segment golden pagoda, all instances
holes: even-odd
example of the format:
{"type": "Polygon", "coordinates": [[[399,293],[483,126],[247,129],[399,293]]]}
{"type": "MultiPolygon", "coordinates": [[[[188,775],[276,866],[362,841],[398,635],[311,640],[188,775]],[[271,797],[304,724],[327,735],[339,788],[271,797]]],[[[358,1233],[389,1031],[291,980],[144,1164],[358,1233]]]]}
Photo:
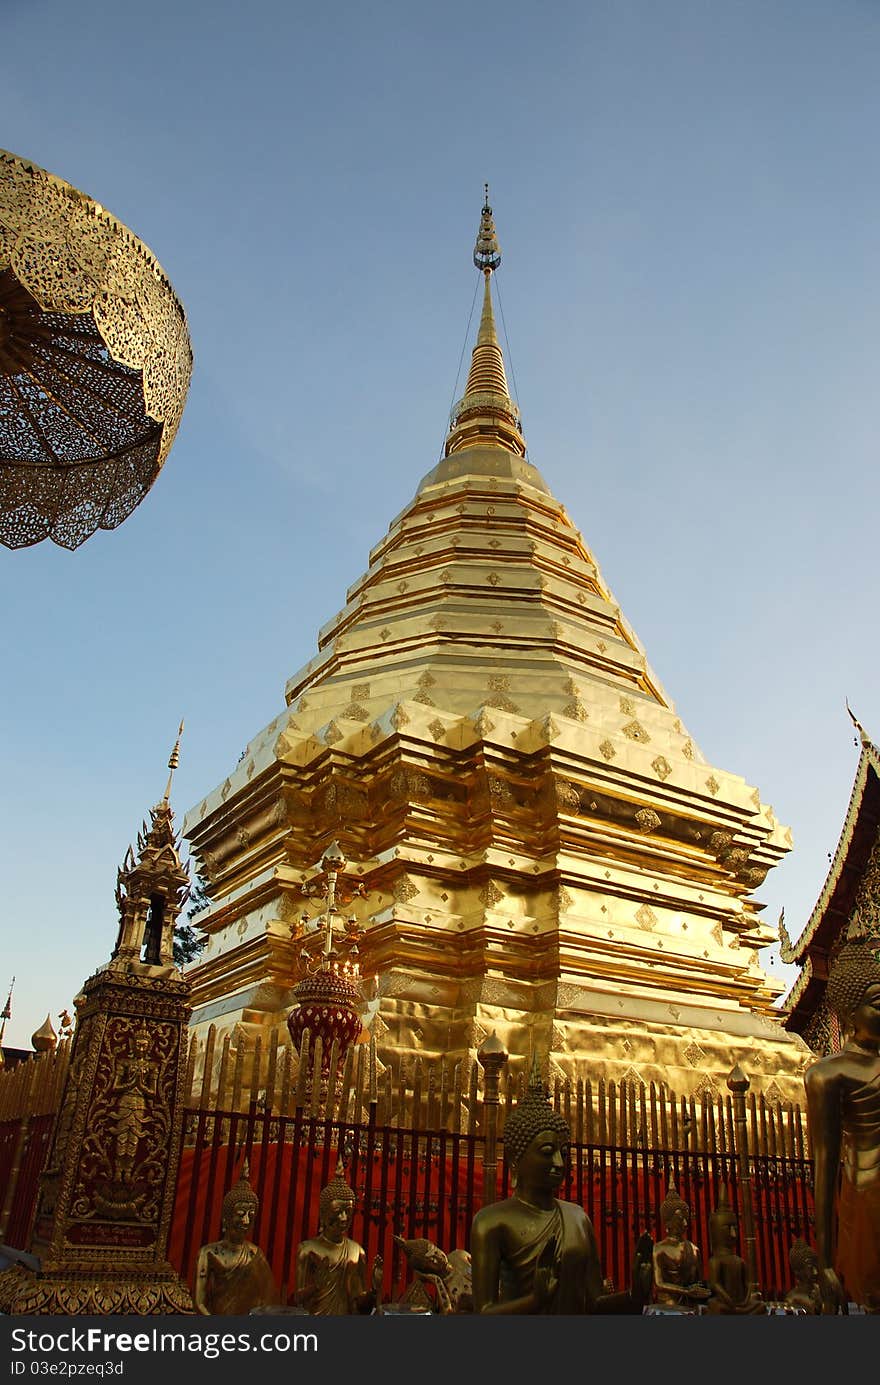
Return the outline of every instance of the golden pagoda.
{"type": "Polygon", "coordinates": [[[484,278],[482,314],[464,394],[453,409],[444,455],[369,555],[369,568],[348,590],[344,607],[319,631],[317,654],[286,684],[286,709],[251,741],[236,767],[185,819],[184,830],[210,887],[213,906],[198,921],[210,940],[191,976],[195,1026],[283,1040],[296,982],[301,891],[329,842],[338,839],[361,891],[362,971],[377,978],[369,1019],[382,1062],[442,1053],[471,1056],[492,1030],[514,1056],[549,1050],[552,1070],[567,1076],[668,1083],[683,1094],[719,1090],[736,1060],[772,1098],[801,1101],[806,1045],[779,1025],[773,1002],[783,987],[760,968],[757,952],[776,939],[752,893],[791,845],[791,836],[753,785],[708,763],[682,723],[574,524],[528,457],[518,409],[511,398],[495,326],[491,280],[501,256],[487,195],[473,260],[484,278]]]}

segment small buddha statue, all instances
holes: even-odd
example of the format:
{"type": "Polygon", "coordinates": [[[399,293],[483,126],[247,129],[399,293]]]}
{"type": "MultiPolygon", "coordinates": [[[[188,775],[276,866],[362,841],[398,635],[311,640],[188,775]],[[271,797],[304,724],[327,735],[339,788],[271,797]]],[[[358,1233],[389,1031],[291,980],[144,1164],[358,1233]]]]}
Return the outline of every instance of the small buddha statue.
{"type": "Polygon", "coordinates": [[[822,1304],[819,1286],[819,1259],[815,1250],[803,1239],[799,1237],[792,1245],[789,1258],[791,1268],[795,1278],[795,1284],[786,1294],[785,1302],[809,1314],[821,1314],[822,1304]]]}
{"type": "Polygon", "coordinates": [[[474,1217],[471,1233],[473,1311],[485,1314],[583,1314],[595,1312],[641,1312],[642,1305],[628,1292],[603,1296],[603,1278],[593,1225],[580,1205],[555,1197],[567,1173],[571,1136],[566,1120],[548,1101],[536,1062],[526,1094],[509,1116],[502,1137],[514,1187],[511,1197],[482,1208],[474,1217]]]}
{"type": "Polygon", "coordinates": [[[728,1200],[726,1187],[722,1184],[717,1207],[710,1216],[709,1229],[711,1252],[708,1279],[712,1295],[707,1304],[708,1311],[725,1314],[765,1313],[767,1307],[756,1291],[751,1288],[748,1268],[743,1258],[736,1253],[737,1233],[737,1220],[728,1200]]]}
{"type": "Polygon", "coordinates": [[[654,1297],[658,1303],[693,1311],[710,1297],[711,1290],[702,1279],[701,1260],[699,1248],[687,1236],[691,1211],[670,1180],[666,1197],[660,1207],[660,1218],[665,1237],[654,1244],[652,1256],[654,1297]]]}
{"type": "Polygon", "coordinates": [[[366,1282],[366,1256],[364,1248],[346,1234],[353,1218],[356,1202],[355,1191],[345,1182],[343,1165],[340,1158],[334,1177],[319,1194],[319,1235],[301,1243],[297,1252],[294,1304],[305,1307],[312,1315],[337,1315],[366,1314],[373,1311],[381,1301],[383,1262],[380,1256],[375,1257],[368,1288],[366,1282]]]}
{"type": "Polygon", "coordinates": [[[846,1038],[842,1050],[817,1060],[805,1073],[808,1130],[814,1161],[814,1191],[816,1242],[819,1260],[819,1284],[825,1313],[846,1312],[848,1300],[864,1305],[869,1312],[880,1312],[880,959],[880,935],[845,940],[830,967],[826,993],[828,1005],[837,1015],[846,1038]]]}
{"type": "Polygon", "coordinates": [[[407,1240],[395,1234],[394,1240],[401,1247],[414,1278],[400,1300],[404,1304],[410,1304],[420,1309],[426,1307],[432,1312],[443,1314],[472,1311],[472,1266],[469,1251],[455,1250],[447,1255],[441,1248],[424,1238],[407,1240]]]}
{"type": "Polygon", "coordinates": [[[203,1246],[199,1252],[196,1269],[194,1299],[197,1312],[204,1315],[247,1315],[254,1309],[279,1304],[279,1295],[272,1271],[261,1249],[249,1239],[259,1204],[257,1197],[248,1180],[248,1168],[246,1160],[241,1176],[224,1197],[221,1214],[222,1235],[220,1240],[203,1246]]]}

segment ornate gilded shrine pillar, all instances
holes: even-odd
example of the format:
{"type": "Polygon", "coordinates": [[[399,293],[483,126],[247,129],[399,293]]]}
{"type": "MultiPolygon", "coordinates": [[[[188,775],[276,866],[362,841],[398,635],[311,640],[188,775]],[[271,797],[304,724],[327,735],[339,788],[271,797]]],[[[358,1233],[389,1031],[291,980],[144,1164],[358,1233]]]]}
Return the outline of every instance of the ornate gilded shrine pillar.
{"type": "Polygon", "coordinates": [[[118,878],[117,898],[121,919],[113,957],[86,981],[76,1003],[78,1015],[67,1078],[37,1203],[32,1248],[42,1264],[36,1273],[18,1265],[0,1273],[0,1311],[17,1314],[145,1314],[194,1312],[190,1294],[166,1258],[181,1148],[190,987],[173,962],[173,926],[188,892],[188,876],[179,859],[168,795],[151,812],[151,826],[139,835],[137,861],[130,851],[118,878]]]}

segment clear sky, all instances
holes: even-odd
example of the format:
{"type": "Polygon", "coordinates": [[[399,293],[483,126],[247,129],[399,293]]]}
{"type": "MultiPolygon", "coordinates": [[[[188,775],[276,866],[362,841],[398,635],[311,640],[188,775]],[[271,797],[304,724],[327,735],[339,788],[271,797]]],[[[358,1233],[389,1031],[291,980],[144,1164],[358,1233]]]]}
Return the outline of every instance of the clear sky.
{"type": "Polygon", "coordinates": [[[487,179],[505,259],[498,277],[529,454],[580,529],[685,723],[709,760],[754,782],[795,836],[795,849],[758,894],[796,937],[813,908],[843,821],[858,755],[843,701],[880,737],[877,547],[880,342],[880,7],[871,0],[577,0],[571,3],[304,3],[155,0],[147,7],[104,0],[0,0],[0,142],[97,198],[153,248],[187,309],[197,364],[181,431],[156,486],[126,523],[69,553],[49,544],[0,556],[4,620],[0,994],[18,976],[7,1042],[24,1046],[48,1010],[54,1019],[114,943],[116,867],[166,780],[165,764],[181,715],[188,721],[173,797],[179,819],[230,771],[249,738],[282,708],[284,681],[315,652],[317,630],[339,607],[375,543],[439,457],[474,285],[471,252],[487,179]]]}

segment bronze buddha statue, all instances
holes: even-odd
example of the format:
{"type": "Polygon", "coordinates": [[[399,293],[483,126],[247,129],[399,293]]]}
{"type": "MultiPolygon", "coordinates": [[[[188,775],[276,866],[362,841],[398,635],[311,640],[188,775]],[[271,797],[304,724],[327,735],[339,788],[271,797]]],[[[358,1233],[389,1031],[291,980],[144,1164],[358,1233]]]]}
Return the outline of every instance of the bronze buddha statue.
{"type": "Polygon", "coordinates": [[[665,1236],[653,1246],[653,1284],[655,1301],[659,1304],[694,1310],[710,1297],[711,1291],[702,1278],[700,1249],[687,1236],[690,1218],[690,1208],[678,1194],[671,1179],[666,1197],[660,1207],[660,1219],[665,1236]]]}
{"type": "Polygon", "coordinates": [[[819,1285],[819,1259],[816,1251],[801,1238],[792,1245],[789,1258],[792,1271],[795,1277],[795,1284],[786,1295],[785,1302],[808,1314],[819,1314],[823,1310],[819,1285]]]}
{"type": "Polygon", "coordinates": [[[474,1217],[471,1234],[473,1311],[488,1314],[582,1314],[596,1312],[641,1312],[641,1302],[630,1293],[603,1295],[603,1280],[594,1229],[582,1206],[556,1197],[567,1172],[571,1138],[568,1124],[547,1099],[536,1063],[525,1095],[509,1116],[502,1136],[515,1191],[509,1198],[483,1207],[474,1217]]]}
{"type": "Polygon", "coordinates": [[[198,1256],[195,1280],[194,1301],[197,1312],[204,1315],[246,1315],[253,1309],[279,1304],[279,1295],[272,1271],[262,1251],[249,1239],[259,1204],[257,1197],[248,1180],[248,1170],[246,1162],[240,1179],[224,1196],[221,1215],[222,1236],[220,1240],[202,1247],[198,1256]]]}
{"type": "Polygon", "coordinates": [[[859,938],[845,941],[830,967],[826,996],[847,1037],[841,1052],[820,1059],[805,1072],[808,1128],[814,1163],[815,1222],[823,1312],[846,1311],[847,1296],[871,1312],[880,1312],[880,960],[880,938],[859,938]],[[834,1214],[839,1179],[839,1201],[834,1214]]]}
{"type": "Polygon", "coordinates": [[[707,1304],[707,1311],[724,1314],[749,1314],[766,1312],[766,1306],[750,1283],[749,1271],[745,1261],[736,1251],[737,1235],[737,1223],[735,1214],[728,1201],[726,1187],[721,1185],[717,1207],[710,1215],[709,1228],[711,1252],[708,1274],[708,1280],[712,1295],[707,1304]]]}
{"type": "Polygon", "coordinates": [[[296,1260],[296,1284],[294,1303],[305,1308],[313,1315],[345,1315],[371,1313],[381,1299],[383,1263],[381,1256],[375,1258],[368,1288],[366,1282],[366,1255],[364,1249],[347,1234],[354,1213],[356,1198],[354,1190],[345,1182],[343,1165],[340,1159],[334,1178],[322,1189],[319,1199],[320,1234],[299,1244],[296,1260]]]}

